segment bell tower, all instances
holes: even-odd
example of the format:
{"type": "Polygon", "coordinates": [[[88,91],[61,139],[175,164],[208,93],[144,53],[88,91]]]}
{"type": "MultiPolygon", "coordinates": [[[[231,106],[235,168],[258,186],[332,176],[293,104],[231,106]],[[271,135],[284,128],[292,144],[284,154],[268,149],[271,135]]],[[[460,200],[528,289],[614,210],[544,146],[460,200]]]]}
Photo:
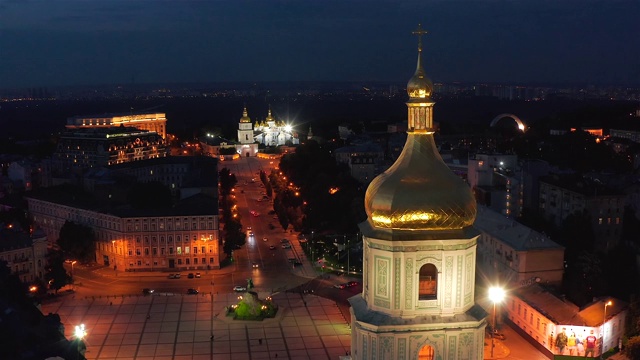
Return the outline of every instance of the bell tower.
{"type": "Polygon", "coordinates": [[[246,105],[243,110],[243,114],[240,119],[238,131],[238,142],[241,144],[249,144],[254,143],[253,132],[253,125],[248,115],[246,105]]]}
{"type": "Polygon", "coordinates": [[[350,298],[352,326],[351,351],[352,359],[419,359],[432,360],[483,359],[486,312],[474,302],[476,249],[479,232],[472,227],[476,214],[476,203],[469,187],[444,164],[434,142],[433,111],[435,103],[431,98],[433,86],[422,65],[422,36],[427,33],[419,26],[413,33],[418,36],[418,59],[416,71],[407,84],[408,136],[401,155],[389,169],[374,179],[367,189],[365,197],[367,220],[359,225],[363,238],[363,292],[350,298]]]}

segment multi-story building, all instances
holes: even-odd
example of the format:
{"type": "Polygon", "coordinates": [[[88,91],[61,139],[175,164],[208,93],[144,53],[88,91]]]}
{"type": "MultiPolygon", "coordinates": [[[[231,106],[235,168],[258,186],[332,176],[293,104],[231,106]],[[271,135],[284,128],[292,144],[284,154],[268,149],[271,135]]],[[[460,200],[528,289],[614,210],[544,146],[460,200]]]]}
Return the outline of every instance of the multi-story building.
{"type": "Polygon", "coordinates": [[[540,178],[539,212],[550,221],[559,226],[571,214],[586,212],[590,218],[591,225],[596,241],[596,248],[605,251],[617,245],[621,237],[623,222],[623,216],[626,197],[623,193],[605,186],[595,181],[583,177],[551,175],[540,178]]]}
{"type": "Polygon", "coordinates": [[[468,166],[467,179],[479,204],[484,205],[492,209],[500,212],[506,216],[515,218],[521,215],[522,211],[522,182],[519,177],[520,171],[517,166],[517,156],[510,154],[477,154],[474,158],[468,160],[468,166]]]}
{"type": "Polygon", "coordinates": [[[174,193],[179,192],[182,199],[198,193],[203,193],[213,197],[217,197],[218,185],[217,160],[213,158],[204,156],[169,156],[167,157],[149,159],[140,161],[123,163],[110,166],[108,170],[113,177],[126,176],[136,179],[136,181],[146,183],[154,181],[160,182],[171,189],[174,193]]]}
{"type": "Polygon", "coordinates": [[[62,133],[52,160],[52,169],[67,175],[71,170],[105,166],[146,159],[163,157],[167,154],[164,140],[158,133],[145,130],[141,130],[131,127],[112,127],[108,128],[90,128],[76,129],[62,133]]]}
{"type": "Polygon", "coordinates": [[[564,269],[564,247],[554,242],[546,235],[538,232],[485,207],[480,206],[474,225],[481,233],[478,241],[477,262],[478,268],[484,273],[486,278],[492,279],[499,283],[517,286],[533,279],[544,284],[559,285],[562,280],[564,269]]]}
{"type": "Polygon", "coordinates": [[[39,165],[31,161],[25,160],[24,159],[19,161],[11,162],[8,167],[7,175],[10,180],[13,181],[15,186],[26,191],[30,191],[34,185],[34,181],[39,183],[41,169],[40,169],[39,165]]]}
{"type": "Polygon", "coordinates": [[[368,143],[359,145],[349,146],[339,148],[334,151],[336,162],[348,165],[351,171],[351,175],[360,182],[367,185],[376,176],[382,172],[381,169],[384,159],[384,152],[381,146],[376,144],[368,143]]]}
{"type": "Polygon", "coordinates": [[[68,129],[94,128],[127,127],[133,127],[140,130],[145,130],[159,134],[164,139],[166,139],[166,123],[167,121],[165,113],[116,113],[112,114],[108,114],[68,117],[66,127],[68,129]]]}
{"type": "Polygon", "coordinates": [[[35,231],[30,235],[18,227],[11,225],[7,225],[0,228],[0,261],[6,262],[12,273],[18,276],[23,283],[31,283],[37,279],[44,279],[47,251],[47,241],[45,233],[41,231],[35,231]]]}
{"type": "Polygon", "coordinates": [[[55,242],[63,225],[69,221],[89,227],[94,231],[96,243],[96,262],[123,271],[144,271],[172,269],[219,269],[222,253],[219,235],[218,208],[217,198],[203,194],[197,194],[181,200],[172,207],[147,209],[135,209],[129,206],[109,206],[108,202],[101,202],[87,195],[64,188],[50,188],[45,192],[32,193],[27,198],[28,208],[35,226],[45,231],[50,245],[55,242]]]}

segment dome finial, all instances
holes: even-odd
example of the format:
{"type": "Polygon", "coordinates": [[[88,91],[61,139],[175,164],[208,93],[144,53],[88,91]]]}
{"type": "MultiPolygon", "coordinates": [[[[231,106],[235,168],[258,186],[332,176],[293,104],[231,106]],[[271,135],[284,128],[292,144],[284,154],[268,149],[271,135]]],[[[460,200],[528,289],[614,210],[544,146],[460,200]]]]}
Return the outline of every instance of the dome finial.
{"type": "Polygon", "coordinates": [[[428,34],[426,30],[422,29],[421,24],[419,24],[416,30],[412,31],[412,34],[418,36],[418,55],[416,71],[410,80],[407,86],[407,92],[410,98],[416,98],[420,99],[429,98],[433,90],[433,86],[431,82],[427,77],[422,65],[421,54],[422,56],[422,35],[428,34]]]}
{"type": "Polygon", "coordinates": [[[422,35],[426,35],[428,33],[426,30],[422,29],[421,25],[419,22],[417,29],[411,33],[418,36],[418,50],[420,54],[422,51],[422,35]]]}

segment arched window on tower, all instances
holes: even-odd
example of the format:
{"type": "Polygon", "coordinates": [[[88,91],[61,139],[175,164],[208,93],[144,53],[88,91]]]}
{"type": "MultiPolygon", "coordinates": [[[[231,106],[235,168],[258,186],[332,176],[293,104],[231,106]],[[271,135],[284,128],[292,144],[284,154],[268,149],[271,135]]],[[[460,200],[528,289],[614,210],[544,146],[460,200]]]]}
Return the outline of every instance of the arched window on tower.
{"type": "Polygon", "coordinates": [[[419,277],[419,300],[432,300],[437,298],[437,268],[432,264],[425,264],[420,268],[419,277]]]}

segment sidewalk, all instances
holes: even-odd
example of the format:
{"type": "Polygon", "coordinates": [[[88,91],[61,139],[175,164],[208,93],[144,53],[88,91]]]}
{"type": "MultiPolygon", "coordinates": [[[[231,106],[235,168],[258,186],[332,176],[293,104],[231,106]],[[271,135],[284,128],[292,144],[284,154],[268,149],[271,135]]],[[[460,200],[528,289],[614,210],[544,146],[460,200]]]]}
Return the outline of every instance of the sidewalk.
{"type": "Polygon", "coordinates": [[[630,360],[630,358],[625,355],[621,353],[617,353],[608,358],[610,360],[630,360]]]}
{"type": "Polygon", "coordinates": [[[508,347],[504,345],[503,341],[498,339],[492,339],[495,346],[493,350],[493,356],[491,356],[491,348],[492,340],[490,336],[485,336],[484,343],[484,359],[502,359],[507,357],[510,355],[510,351],[508,347]]]}

